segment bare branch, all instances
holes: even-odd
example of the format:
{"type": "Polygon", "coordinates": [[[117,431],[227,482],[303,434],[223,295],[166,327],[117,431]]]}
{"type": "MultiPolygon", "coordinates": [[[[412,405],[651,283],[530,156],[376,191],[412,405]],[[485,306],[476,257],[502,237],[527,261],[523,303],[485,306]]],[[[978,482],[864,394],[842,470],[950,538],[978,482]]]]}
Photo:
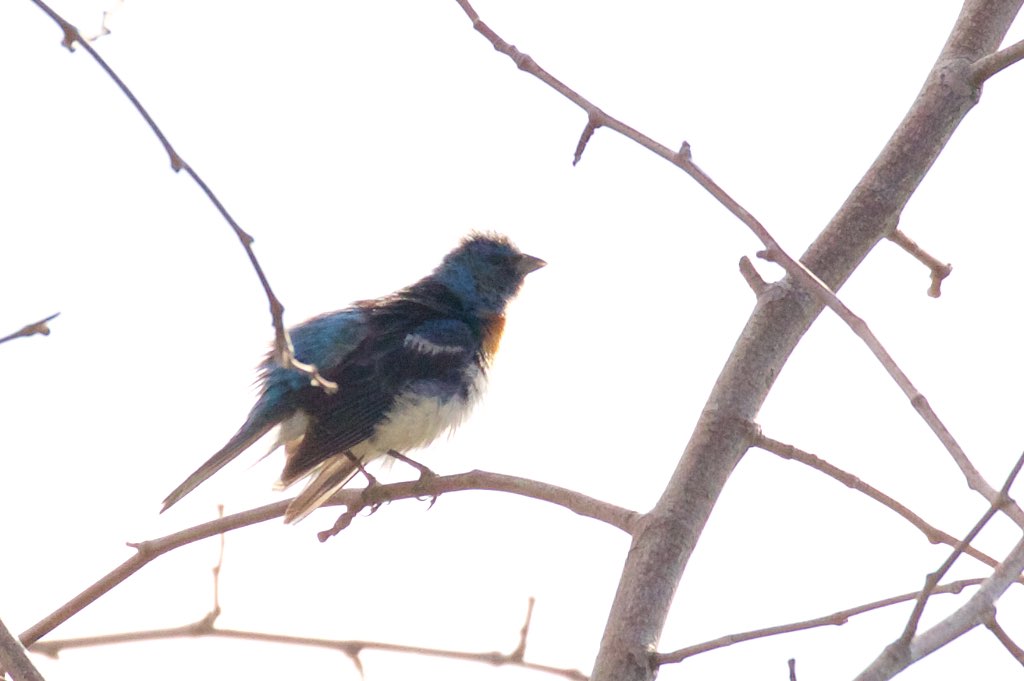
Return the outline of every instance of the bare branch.
{"type": "Polygon", "coordinates": [[[57,317],[61,313],[57,312],[43,319],[23,327],[19,330],[4,337],[0,338],[0,344],[17,338],[30,336],[38,334],[46,336],[50,334],[49,322],[57,317]]]}
{"type": "Polygon", "coordinates": [[[305,364],[296,360],[290,338],[283,320],[284,307],[274,293],[266,276],[252,248],[253,237],[244,231],[201,177],[176,151],[155,121],[134,94],[87,40],[83,38],[76,27],[64,19],[41,0],[31,0],[60,26],[64,34],[62,44],[71,52],[75,43],[79,44],[107,74],[130,101],[159,140],[169,157],[172,169],[176,172],[184,170],[200,188],[232,229],[246,253],[269,302],[273,326],[275,330],[274,353],[275,359],[281,366],[299,371],[309,376],[312,384],[319,386],[329,393],[337,391],[337,385],[323,378],[314,366],[305,364]]]}
{"type": "Polygon", "coordinates": [[[931,628],[915,637],[908,646],[902,646],[899,641],[889,645],[863,672],[856,677],[856,681],[879,681],[891,679],[909,666],[987,620],[995,613],[994,604],[1024,570],[1024,537],[1013,548],[1004,560],[982,584],[976,593],[962,606],[931,628]]]}
{"type": "MultiPolygon", "coordinates": [[[[586,517],[602,521],[630,534],[641,517],[638,513],[560,487],[526,479],[482,471],[474,471],[464,474],[431,478],[416,481],[374,486],[372,494],[379,503],[458,491],[483,490],[506,492],[553,503],[586,517]]],[[[48,633],[122,582],[157,557],[190,543],[283,516],[291,500],[289,499],[224,517],[156,539],[129,544],[137,553],[65,604],[21,634],[23,644],[30,647],[48,633]]],[[[363,503],[363,489],[343,489],[334,495],[324,506],[334,506],[363,503]]]]}
{"type": "MultiPolygon", "coordinates": [[[[219,581],[225,553],[226,539],[226,534],[222,532],[219,536],[219,549],[217,562],[212,569],[212,588],[213,604],[210,612],[211,620],[211,625],[221,613],[219,597],[219,581]]],[[[224,504],[218,504],[217,509],[219,519],[224,519],[224,504]]]]}
{"type": "Polygon", "coordinates": [[[21,643],[7,628],[0,620],[0,671],[0,678],[5,678],[2,673],[6,672],[15,681],[44,681],[43,677],[32,663],[21,643]]]}
{"type": "Polygon", "coordinates": [[[183,638],[210,637],[283,644],[336,650],[343,653],[358,666],[360,653],[366,650],[410,654],[474,662],[495,666],[513,666],[563,677],[575,681],[587,681],[586,676],[581,671],[529,662],[501,652],[473,652],[360,640],[343,640],[283,635],[244,630],[215,628],[208,616],[194,623],[186,626],[90,637],[85,637],[39,642],[33,646],[31,651],[55,657],[64,650],[134,642],[183,638]]]}
{"type": "MultiPolygon", "coordinates": [[[[616,131],[677,166],[685,172],[749,228],[766,248],[757,255],[778,264],[820,303],[834,311],[868,347],[907,397],[914,408],[942,443],[963,473],[969,488],[980,493],[990,504],[996,499],[997,493],[974,466],[941,420],[863,320],[852,312],[820,277],[787,253],[762,224],[693,162],[690,145],[684,142],[679,152],[675,152],[607,114],[539,66],[533,59],[505,41],[483,22],[467,0],[456,0],[471,20],[474,28],[490,41],[496,50],[510,57],[519,68],[543,81],[586,112],[589,119],[583,137],[589,139],[587,132],[590,128],[605,127],[616,131]]],[[[1024,528],[1024,511],[1014,504],[1006,509],[1008,515],[1020,526],[1024,528]]]]}
{"type": "MultiPolygon", "coordinates": [[[[686,143],[678,153],[610,117],[547,72],[500,37],[483,22],[467,0],[457,0],[475,28],[499,51],[511,57],[518,67],[540,79],[586,112],[591,125],[614,129],[685,171],[762,239],[768,257],[780,263],[800,287],[777,284],[779,296],[761,296],[719,376],[668,486],[652,511],[643,517],[645,527],[634,535],[605,630],[593,675],[595,681],[648,681],[657,669],[650,661],[680,579],[718,496],[750,443],[750,425],[794,347],[826,304],[863,337],[950,453],[971,485],[992,502],[997,494],[980,475],[925,400],[865,326],[833,295],[873,247],[896,226],[900,213],[964,117],[978,100],[981,92],[971,84],[967,66],[999,45],[1019,8],[1020,1],[997,3],[967,0],[919,94],[891,138],[833,218],[801,258],[808,270],[784,253],[758,222],[693,163],[686,143]]],[[[1024,512],[1014,504],[1008,515],[1024,527],[1024,512]]]]}
{"type": "Polygon", "coordinates": [[[972,65],[972,76],[975,84],[979,86],[998,72],[1024,59],[1024,39],[1006,48],[981,58],[972,65]]]}
{"type": "Polygon", "coordinates": [[[520,639],[518,644],[514,651],[510,654],[510,658],[520,660],[524,658],[534,608],[536,600],[532,595],[529,599],[527,612],[525,620],[520,632],[520,639]]]}
{"type": "Polygon", "coordinates": [[[795,658],[792,658],[787,661],[789,672],[789,681],[797,681],[796,668],[796,662],[795,658]]]}
{"type": "Polygon", "coordinates": [[[941,283],[952,272],[952,266],[947,263],[943,263],[925,251],[904,233],[898,229],[893,229],[888,238],[929,268],[931,275],[931,282],[928,292],[929,297],[938,298],[941,294],[941,283]]]}
{"type": "MultiPolygon", "coordinates": [[[[632,532],[640,516],[636,512],[613,505],[564,488],[536,481],[477,470],[462,474],[448,476],[426,477],[413,481],[386,485],[376,484],[366,488],[340,490],[324,506],[344,505],[348,510],[343,514],[342,529],[363,509],[376,507],[395,500],[425,497],[436,497],[449,492],[476,490],[486,490],[513,493],[557,504],[583,516],[602,521],[628,533],[632,532]]],[[[317,534],[321,542],[340,531],[338,522],[333,527],[317,534]]]]}
{"type": "MultiPolygon", "coordinates": [[[[842,626],[855,616],[919,598],[920,592],[912,592],[841,610],[831,614],[803,621],[728,635],[667,653],[657,654],[656,659],[658,665],[677,663],[696,655],[751,640],[827,626],[842,626]]],[[[965,588],[983,583],[983,579],[976,578],[955,581],[938,587],[932,591],[936,594],[958,594],[965,588]]]]}
{"type": "MultiPolygon", "coordinates": [[[[789,274],[793,276],[820,302],[831,309],[868,347],[882,366],[907,397],[913,407],[943,445],[961,471],[970,489],[979,493],[991,504],[998,502],[1004,506],[997,492],[982,476],[942,421],[931,407],[927,399],[910,380],[874,334],[864,320],[855,314],[816,275],[799,263],[792,260],[783,250],[770,248],[757,254],[783,266],[789,274]]],[[[1003,508],[1009,517],[1024,529],[1024,511],[1012,501],[1003,508]]]]}
{"type": "Polygon", "coordinates": [[[1010,502],[1009,490],[1024,464],[1024,453],[1022,453],[1015,464],[1003,485],[996,500],[991,503],[990,507],[982,517],[961,541],[957,543],[949,557],[944,562],[939,569],[927,576],[924,588],[921,592],[913,611],[900,638],[895,645],[904,647],[908,647],[915,634],[928,599],[935,587],[941,580],[964,550],[1003,505],[1010,502]]]}
{"type": "MultiPolygon", "coordinates": [[[[797,461],[829,476],[850,488],[862,493],[897,513],[921,531],[932,544],[944,544],[955,548],[960,544],[960,540],[928,523],[901,503],[851,474],[831,464],[815,455],[790,445],[759,434],[754,442],[754,446],[786,459],[797,461]]],[[[970,545],[963,547],[964,553],[991,567],[997,567],[998,561],[970,545]]],[[[1019,579],[1024,584],[1024,576],[1019,579]]]]}

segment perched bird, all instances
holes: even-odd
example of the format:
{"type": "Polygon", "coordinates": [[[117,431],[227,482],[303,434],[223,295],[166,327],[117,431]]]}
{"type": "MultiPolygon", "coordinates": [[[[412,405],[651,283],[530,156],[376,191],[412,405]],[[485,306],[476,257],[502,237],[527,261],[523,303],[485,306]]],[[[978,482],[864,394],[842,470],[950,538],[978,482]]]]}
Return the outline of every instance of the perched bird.
{"type": "Polygon", "coordinates": [[[285,487],[308,475],[313,478],[287,509],[285,522],[300,521],[346,484],[365,463],[392,452],[400,454],[425,445],[462,422],[483,390],[487,370],[498,348],[505,321],[505,307],[519,290],[526,275],[544,266],[546,261],[520,252],[505,236],[475,232],[464,239],[430,275],[396,293],[313,318],[289,330],[297,360],[316,366],[322,376],[339,385],[333,395],[310,383],[309,377],[293,369],[281,368],[269,354],[260,367],[261,392],[246,421],[229,441],[164,500],[162,511],[169,508],[276,426],[281,425],[274,448],[284,445],[286,461],[278,486],[285,487]]]}

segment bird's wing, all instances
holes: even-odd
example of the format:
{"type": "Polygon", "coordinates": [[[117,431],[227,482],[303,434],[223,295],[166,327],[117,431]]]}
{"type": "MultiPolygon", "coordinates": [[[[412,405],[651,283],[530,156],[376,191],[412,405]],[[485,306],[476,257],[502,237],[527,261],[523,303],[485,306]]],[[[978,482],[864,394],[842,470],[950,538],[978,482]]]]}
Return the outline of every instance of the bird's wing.
{"type": "Polygon", "coordinates": [[[334,395],[325,398],[321,408],[316,411],[306,435],[287,462],[280,481],[285,486],[312,472],[326,460],[349,449],[372,436],[377,425],[386,419],[397,397],[414,384],[428,384],[440,399],[447,399],[469,389],[464,385],[467,365],[474,360],[480,344],[479,335],[464,322],[454,318],[432,318],[411,327],[385,327],[347,357],[342,371],[336,379],[342,388],[334,395]]]}
{"type": "MultiPolygon", "coordinates": [[[[311,385],[308,376],[298,371],[281,367],[274,362],[271,352],[261,366],[262,392],[244,424],[227,443],[163,500],[162,513],[244,451],[280,422],[292,416],[310,394],[322,393],[322,389],[311,385]]],[[[329,377],[367,336],[366,315],[356,307],[317,316],[290,330],[296,358],[300,361],[316,365],[321,374],[329,377]]]]}

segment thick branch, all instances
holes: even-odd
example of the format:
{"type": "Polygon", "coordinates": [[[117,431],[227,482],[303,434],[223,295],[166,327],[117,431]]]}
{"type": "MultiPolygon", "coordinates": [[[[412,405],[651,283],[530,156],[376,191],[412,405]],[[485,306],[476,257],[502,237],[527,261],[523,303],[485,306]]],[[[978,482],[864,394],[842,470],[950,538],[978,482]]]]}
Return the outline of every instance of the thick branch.
{"type": "MultiPolygon", "coordinates": [[[[657,671],[652,658],[680,577],[725,482],[750,443],[749,427],[791,352],[822,307],[822,301],[785,282],[777,286],[778,296],[761,296],[713,390],[667,489],[634,537],[612,607],[592,677],[594,681],[649,681],[657,671]]],[[[980,95],[971,78],[968,65],[997,48],[1020,6],[1020,0],[968,0],[921,92],[888,143],[824,231],[801,258],[803,262],[830,290],[838,290],[871,249],[896,226],[899,214],[955,130],[980,95]]]]}
{"type": "MultiPolygon", "coordinates": [[[[576,150],[575,164],[596,129],[603,127],[611,128],[679,167],[749,228],[766,247],[759,255],[782,266],[788,274],[787,282],[795,281],[816,300],[804,301],[797,291],[788,296],[805,310],[806,322],[792,341],[794,345],[824,304],[830,308],[861,338],[893,379],[960,468],[970,488],[992,502],[998,492],[982,477],[928,402],[862,319],[853,313],[834,293],[880,237],[891,235],[903,206],[962,117],[981,93],[971,85],[968,70],[962,58],[943,54],[926,83],[925,89],[883,153],[816,244],[831,240],[839,230],[872,234],[874,239],[862,242],[863,251],[858,254],[845,250],[848,244],[840,243],[836,255],[847,261],[847,271],[833,273],[834,282],[813,266],[815,244],[800,262],[789,255],[761,223],[693,162],[690,145],[685,141],[677,153],[609,115],[539,66],[533,59],[508,43],[480,19],[468,0],[457,0],[477,31],[487,38],[496,50],[510,57],[520,69],[532,74],[587,112],[588,120],[576,150]],[[921,144],[919,126],[931,126],[934,144],[921,144]],[[912,145],[914,154],[907,154],[901,145],[912,145]],[[846,209],[855,212],[844,220],[840,218],[846,209]],[[874,222],[859,224],[864,216],[874,222]],[[956,117],[946,121],[941,114],[956,117]],[[938,112],[936,107],[945,107],[948,111],[938,112]],[[873,213],[876,204],[884,209],[873,213]],[[867,207],[868,215],[859,215],[867,207]]],[[[784,346],[766,376],[765,395],[789,353],[784,346]]],[[[735,424],[752,420],[755,413],[744,409],[725,418],[735,424]]],[[[1024,511],[1013,504],[1006,509],[1008,515],[1024,528],[1024,511]]],[[[743,452],[743,432],[737,432],[732,453],[737,461],[743,452]]],[[[739,389],[749,385],[762,386],[743,379],[739,389]]],[[[763,319],[783,319],[776,312],[763,319]]],[[[721,466],[727,461],[718,455],[715,459],[721,466]]],[[[752,396],[759,404],[764,397],[752,396]]],[[[713,395],[709,405],[719,400],[713,395]]],[[[762,363],[758,373],[766,372],[762,363]]],[[[741,352],[739,344],[733,354],[741,352]]],[[[755,311],[752,321],[760,315],[755,311]]]]}
{"type": "MultiPolygon", "coordinates": [[[[13,681],[44,681],[43,677],[32,663],[22,645],[0,620],[0,670],[5,670],[13,681]]],[[[0,678],[4,674],[0,672],[0,678]]]]}

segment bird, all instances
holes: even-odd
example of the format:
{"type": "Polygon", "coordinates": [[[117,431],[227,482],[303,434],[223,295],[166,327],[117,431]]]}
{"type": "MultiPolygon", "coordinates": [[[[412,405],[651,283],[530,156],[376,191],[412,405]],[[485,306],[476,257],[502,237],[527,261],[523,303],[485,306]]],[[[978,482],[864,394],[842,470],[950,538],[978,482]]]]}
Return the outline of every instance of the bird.
{"type": "Polygon", "coordinates": [[[481,396],[504,329],[506,307],[519,291],[527,275],[547,264],[544,260],[521,252],[506,236],[489,232],[474,232],[465,237],[430,274],[409,286],[381,298],[356,302],[345,308],[317,316],[289,329],[296,360],[314,365],[321,375],[339,386],[333,394],[312,383],[308,375],[276,363],[272,350],[258,367],[259,398],[236,434],[163,500],[162,514],[274,428],[280,427],[271,451],[284,447],[285,464],[276,488],[283,489],[306,477],[311,479],[285,511],[284,522],[297,523],[323,504],[371,461],[387,455],[411,462],[423,473],[429,470],[404,457],[404,452],[425,446],[462,423],[481,396]]]}

